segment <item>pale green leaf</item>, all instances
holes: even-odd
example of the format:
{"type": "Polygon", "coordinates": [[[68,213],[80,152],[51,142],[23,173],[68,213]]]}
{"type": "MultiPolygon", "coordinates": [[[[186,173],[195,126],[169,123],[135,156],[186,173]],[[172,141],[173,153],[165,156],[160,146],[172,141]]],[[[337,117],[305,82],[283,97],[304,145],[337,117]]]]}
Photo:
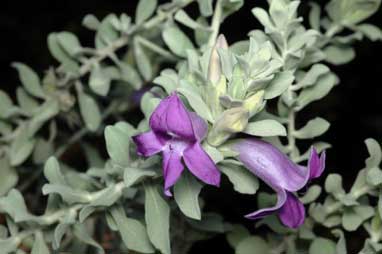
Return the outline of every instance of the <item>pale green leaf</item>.
{"type": "Polygon", "coordinates": [[[346,241],[344,233],[340,230],[337,229],[332,231],[332,233],[338,237],[339,237],[339,239],[337,243],[336,250],[336,254],[346,254],[348,253],[346,245],[346,241]]]}
{"type": "Polygon", "coordinates": [[[97,249],[97,254],[104,254],[105,252],[100,244],[95,241],[90,235],[87,231],[86,226],[83,224],[76,223],[73,228],[73,233],[76,237],[78,239],[82,242],[93,247],[97,249]]]}
{"type": "Polygon", "coordinates": [[[174,198],[180,209],[186,216],[193,219],[200,220],[201,218],[201,214],[198,197],[201,190],[202,186],[195,178],[188,173],[184,173],[181,177],[177,182],[174,187],[174,198]]]}
{"type": "Polygon", "coordinates": [[[202,231],[217,233],[222,233],[226,232],[226,228],[224,223],[223,218],[221,215],[214,213],[204,213],[202,216],[202,220],[188,220],[189,223],[195,228],[202,231]]]}
{"type": "Polygon", "coordinates": [[[170,209],[167,203],[159,194],[155,185],[149,184],[145,184],[145,217],[147,228],[148,235],[150,239],[154,246],[160,250],[164,254],[171,254],[169,227],[170,227],[169,221],[170,217],[170,209]]]}
{"type": "Polygon", "coordinates": [[[267,99],[271,99],[281,95],[283,93],[284,93],[293,82],[294,80],[294,76],[292,72],[290,71],[283,71],[285,72],[278,73],[272,81],[267,86],[265,90],[265,93],[264,98],[267,99]]]}
{"type": "Polygon", "coordinates": [[[136,61],[138,69],[143,77],[146,81],[151,80],[153,73],[151,62],[146,53],[143,49],[139,43],[135,43],[134,52],[134,54],[136,61]]]}
{"type": "Polygon", "coordinates": [[[28,131],[28,129],[24,128],[20,128],[19,131],[18,136],[13,141],[10,147],[10,163],[12,166],[16,166],[21,164],[22,163],[32,154],[35,144],[36,140],[33,138],[29,138],[28,131]]]}
{"type": "Polygon", "coordinates": [[[127,132],[121,129],[116,126],[107,126],[105,129],[105,134],[106,146],[108,153],[112,160],[116,162],[118,164],[126,166],[129,164],[129,150],[130,144],[129,140],[130,138],[127,132]]]}
{"type": "Polygon", "coordinates": [[[80,203],[88,203],[90,200],[90,195],[88,192],[81,190],[74,189],[71,187],[65,185],[57,184],[45,184],[42,189],[42,193],[45,195],[52,194],[50,193],[55,193],[61,196],[63,200],[69,204],[80,203]]]}
{"type": "Polygon", "coordinates": [[[119,23],[119,21],[118,17],[114,14],[110,14],[104,18],[101,23],[97,30],[97,32],[95,40],[96,48],[99,49],[109,46],[111,43],[119,38],[119,32],[116,30],[115,23],[119,23]]]}
{"type": "Polygon", "coordinates": [[[321,12],[321,7],[316,3],[312,2],[311,5],[311,9],[309,15],[309,23],[312,28],[318,31],[320,30],[321,12]]]}
{"type": "Polygon", "coordinates": [[[60,166],[56,158],[54,157],[50,157],[45,164],[44,169],[44,175],[49,182],[49,183],[56,184],[67,185],[67,183],[65,179],[65,176],[61,173],[60,168],[60,166]]]}
{"type": "Polygon", "coordinates": [[[366,36],[369,39],[373,41],[375,41],[382,40],[382,30],[378,27],[371,24],[361,24],[356,27],[356,29],[366,36]]]}
{"type": "Polygon", "coordinates": [[[100,110],[95,100],[90,96],[84,93],[80,93],[78,97],[79,99],[79,104],[81,115],[84,121],[87,128],[91,131],[96,131],[100,125],[102,120],[100,110]]]}
{"type": "Polygon", "coordinates": [[[35,148],[33,152],[33,160],[35,163],[36,164],[40,164],[45,162],[54,152],[54,147],[53,143],[48,140],[42,139],[44,138],[40,138],[38,139],[37,139],[35,148]]]}
{"type": "Polygon", "coordinates": [[[359,23],[366,19],[375,13],[378,9],[381,3],[381,0],[333,0],[325,7],[331,19],[338,23],[345,25],[351,25],[359,23]]]}
{"type": "Polygon", "coordinates": [[[179,84],[179,79],[176,72],[170,69],[166,69],[161,72],[159,77],[155,78],[152,82],[161,86],[165,89],[167,94],[171,94],[174,90],[175,91],[179,84]]]}
{"type": "Polygon", "coordinates": [[[236,249],[239,243],[244,239],[250,236],[250,233],[248,229],[241,225],[239,224],[235,224],[237,225],[233,225],[233,229],[226,235],[228,243],[230,244],[232,248],[236,249]]]}
{"type": "Polygon", "coordinates": [[[125,167],[124,170],[124,182],[126,187],[130,187],[135,184],[142,181],[143,179],[147,178],[151,178],[157,175],[156,174],[154,171],[144,169],[129,167],[125,167]]]}
{"type": "Polygon", "coordinates": [[[370,168],[367,172],[367,182],[373,186],[377,186],[382,184],[382,170],[378,168],[370,168]]]}
{"type": "Polygon", "coordinates": [[[60,44],[62,48],[69,56],[74,57],[77,55],[82,48],[78,39],[76,35],[72,33],[68,32],[61,32],[57,34],[57,40],[59,44],[60,44]]]}
{"type": "Polygon", "coordinates": [[[48,46],[51,53],[56,60],[60,62],[65,70],[69,72],[76,73],[79,69],[79,64],[73,59],[71,57],[63,48],[60,44],[58,40],[58,37],[59,33],[50,33],[48,37],[48,46]]]}
{"type": "Polygon", "coordinates": [[[185,87],[187,86],[183,86],[179,88],[178,87],[177,91],[186,97],[190,105],[195,111],[195,112],[203,118],[209,121],[209,122],[213,122],[212,114],[210,110],[199,94],[189,88],[185,87]]]}
{"type": "Polygon", "coordinates": [[[38,100],[36,100],[27,94],[23,88],[19,87],[16,92],[17,100],[18,103],[22,109],[23,110],[28,113],[31,114],[33,114],[38,107],[39,105],[37,101],[38,100]]]}
{"type": "Polygon", "coordinates": [[[321,193],[322,189],[319,185],[312,185],[304,195],[303,197],[300,197],[300,201],[305,204],[307,204],[311,203],[317,199],[321,193]]]}
{"type": "Polygon", "coordinates": [[[354,231],[358,229],[361,226],[362,222],[369,218],[373,216],[374,212],[373,208],[369,206],[356,206],[358,207],[351,208],[347,208],[344,212],[343,216],[342,217],[342,224],[344,228],[348,231],[354,231]]]}
{"type": "Polygon", "coordinates": [[[381,147],[377,141],[373,139],[370,138],[366,140],[365,141],[369,155],[369,159],[368,157],[365,162],[366,166],[366,167],[370,168],[374,167],[378,167],[382,160],[382,151],[381,147]]]}
{"type": "Polygon", "coordinates": [[[57,100],[49,99],[37,108],[33,114],[33,116],[28,124],[28,135],[30,136],[34,136],[36,132],[38,132],[45,123],[52,118],[58,114],[60,109],[59,107],[59,103],[57,100]]]}
{"type": "Polygon", "coordinates": [[[213,7],[212,4],[213,0],[197,0],[198,4],[199,4],[199,8],[200,12],[202,15],[207,17],[212,15],[213,11],[213,7]]]}
{"type": "Polygon", "coordinates": [[[100,24],[100,22],[97,18],[97,17],[91,14],[87,14],[83,19],[82,21],[82,25],[91,30],[97,30],[100,24]]]}
{"type": "Polygon", "coordinates": [[[13,103],[11,99],[6,93],[1,90],[0,91],[0,118],[5,118],[9,117],[12,113],[10,109],[14,108],[14,107],[13,103]]]}
{"type": "Polygon", "coordinates": [[[259,182],[257,178],[248,170],[242,167],[231,164],[227,164],[219,166],[220,170],[228,177],[233,186],[236,191],[245,194],[255,194],[257,191],[259,187],[259,182]]]}
{"type": "Polygon", "coordinates": [[[314,101],[319,100],[327,95],[330,91],[338,82],[338,77],[331,73],[328,73],[319,79],[317,83],[315,85],[305,89],[301,92],[297,98],[297,104],[298,102],[297,110],[301,110],[302,109],[307,105],[314,101]]]}
{"type": "Polygon", "coordinates": [[[93,92],[97,94],[102,96],[106,96],[109,91],[110,87],[111,80],[109,75],[108,74],[105,70],[98,66],[97,66],[92,69],[92,70],[90,74],[89,81],[89,85],[93,92]]]}
{"type": "Polygon", "coordinates": [[[166,44],[172,52],[181,57],[187,57],[187,50],[190,49],[194,49],[194,47],[191,41],[178,27],[174,26],[170,26],[166,28],[165,28],[162,33],[163,40],[164,40],[166,44]]]}
{"type": "Polygon", "coordinates": [[[216,164],[224,160],[224,156],[221,151],[220,152],[217,148],[210,145],[206,142],[203,143],[203,148],[211,158],[214,162],[216,164]]]}
{"type": "Polygon", "coordinates": [[[181,9],[176,13],[174,17],[175,19],[176,20],[182,24],[192,29],[198,29],[207,30],[206,27],[202,26],[202,25],[191,18],[185,11],[181,9]]]}
{"type": "Polygon", "coordinates": [[[10,166],[8,159],[3,157],[4,158],[0,158],[0,196],[4,195],[17,184],[19,178],[16,169],[10,166]]]}
{"type": "Polygon", "coordinates": [[[312,120],[309,121],[304,127],[296,131],[292,134],[296,137],[300,139],[308,139],[313,138],[319,136],[323,134],[329,129],[330,123],[324,119],[322,118],[317,117],[312,120]]]}
{"type": "Polygon", "coordinates": [[[326,56],[326,61],[332,64],[336,65],[340,65],[345,64],[351,61],[355,58],[355,52],[353,48],[349,47],[331,46],[329,46],[324,49],[324,52],[326,56]]]}
{"type": "Polygon", "coordinates": [[[286,130],[284,126],[282,124],[275,120],[269,119],[265,120],[262,120],[254,122],[249,123],[246,128],[243,132],[254,136],[268,137],[271,136],[286,136],[286,130]]]}
{"type": "Polygon", "coordinates": [[[333,241],[323,238],[319,237],[315,239],[314,239],[309,248],[309,254],[336,254],[336,245],[333,241]]]}
{"type": "Polygon", "coordinates": [[[39,232],[35,234],[35,236],[34,243],[31,252],[31,254],[50,254],[50,253],[49,249],[41,232],[39,232]]]}
{"type": "Polygon", "coordinates": [[[267,253],[270,251],[270,247],[267,242],[261,238],[257,236],[250,236],[241,241],[237,246],[235,252],[235,254],[246,254],[263,253],[267,253]]]}
{"type": "Polygon", "coordinates": [[[273,23],[270,18],[268,14],[264,9],[260,8],[253,8],[252,11],[253,15],[258,19],[261,24],[265,27],[266,31],[271,31],[275,30],[274,24],[273,23]]]}
{"type": "Polygon", "coordinates": [[[345,194],[345,192],[342,186],[342,179],[341,175],[337,174],[329,174],[325,182],[325,191],[332,194],[336,196],[343,195],[345,194]]]}
{"type": "Polygon", "coordinates": [[[12,66],[18,70],[19,76],[20,79],[25,89],[32,95],[38,98],[44,98],[45,94],[43,90],[40,82],[40,78],[38,76],[31,68],[24,64],[20,63],[13,63],[12,66]]]}
{"type": "Polygon", "coordinates": [[[320,77],[328,73],[329,73],[330,69],[326,66],[322,64],[314,64],[310,69],[305,75],[301,81],[298,82],[299,86],[306,87],[310,86],[315,85],[317,81],[319,78],[320,77]]]}
{"type": "Polygon", "coordinates": [[[121,62],[118,66],[120,71],[121,79],[126,82],[133,86],[134,88],[138,90],[142,85],[142,80],[136,69],[131,66],[131,65],[127,63],[121,62]]]}
{"type": "Polygon", "coordinates": [[[155,252],[151,244],[147,234],[145,226],[141,222],[137,220],[126,217],[125,213],[122,207],[116,207],[111,210],[111,215],[115,222],[115,225],[120,233],[123,241],[128,249],[142,253],[153,253],[155,252]]]}
{"type": "Polygon", "coordinates": [[[271,16],[272,20],[273,20],[277,27],[284,27],[287,23],[289,21],[288,12],[288,5],[286,1],[284,0],[274,0],[270,3],[270,7],[269,12],[271,16]]]}
{"type": "Polygon", "coordinates": [[[136,11],[135,23],[140,24],[152,16],[156,8],[157,4],[157,0],[140,0],[138,3],[136,11]]]}

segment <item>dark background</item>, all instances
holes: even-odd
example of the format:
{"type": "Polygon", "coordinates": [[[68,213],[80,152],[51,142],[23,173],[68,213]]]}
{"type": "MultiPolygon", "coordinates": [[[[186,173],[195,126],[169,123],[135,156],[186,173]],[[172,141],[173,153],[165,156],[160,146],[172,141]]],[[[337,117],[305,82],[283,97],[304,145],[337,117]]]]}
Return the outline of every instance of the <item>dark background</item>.
{"type": "MultiPolygon", "coordinates": [[[[332,144],[333,148],[328,151],[328,172],[338,172],[344,176],[345,187],[349,188],[354,180],[359,169],[363,167],[367,152],[363,142],[367,137],[373,137],[382,143],[382,85],[380,80],[382,69],[382,42],[372,42],[365,40],[355,45],[357,56],[355,60],[349,64],[340,67],[332,66],[333,71],[340,77],[341,83],[324,99],[311,105],[299,116],[297,125],[300,126],[315,116],[323,117],[332,123],[330,130],[322,139],[332,144]]],[[[10,67],[10,63],[14,61],[23,62],[31,66],[41,74],[45,70],[51,65],[56,64],[48,52],[46,41],[47,35],[51,32],[67,30],[77,34],[84,45],[92,45],[94,33],[81,27],[81,19],[90,12],[100,18],[112,12],[119,14],[125,12],[129,15],[133,15],[137,1],[129,0],[95,0],[33,1],[32,5],[26,1],[2,1],[1,3],[0,16],[0,88],[12,93],[19,84],[16,72],[10,67]]],[[[252,29],[261,27],[249,11],[256,5],[265,6],[265,0],[261,1],[247,0],[244,8],[225,21],[222,27],[222,31],[231,43],[238,40],[246,38],[246,33],[252,29]]],[[[237,217],[251,211],[251,197],[239,197],[234,194],[228,194],[223,197],[211,191],[211,206],[222,211],[234,221],[238,221],[237,217]],[[237,202],[232,203],[232,200],[241,200],[237,202]]],[[[206,250],[208,246],[225,250],[228,246],[220,236],[211,241],[199,244],[194,248],[193,253],[206,250]]],[[[381,10],[368,20],[371,24],[382,26],[382,14],[381,10]]],[[[300,12],[306,18],[309,10],[307,1],[303,1],[300,12]]],[[[189,9],[190,13],[197,11],[196,5],[189,9]]],[[[316,1],[323,5],[327,1],[316,1]]]]}

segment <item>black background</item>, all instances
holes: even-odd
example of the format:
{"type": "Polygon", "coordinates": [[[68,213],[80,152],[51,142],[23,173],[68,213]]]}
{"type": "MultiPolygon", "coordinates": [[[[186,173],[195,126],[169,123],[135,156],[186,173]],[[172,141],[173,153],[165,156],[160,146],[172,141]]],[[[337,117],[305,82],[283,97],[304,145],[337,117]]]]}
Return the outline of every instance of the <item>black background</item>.
{"type": "MultiPolygon", "coordinates": [[[[323,117],[332,123],[330,130],[322,139],[332,144],[333,148],[328,151],[328,163],[327,172],[338,172],[344,176],[345,187],[349,188],[354,180],[359,169],[363,167],[367,153],[363,141],[369,137],[373,137],[382,143],[382,84],[381,80],[382,66],[382,42],[372,42],[365,40],[354,45],[358,56],[349,64],[342,66],[332,66],[332,70],[340,77],[341,83],[324,99],[311,105],[299,116],[297,125],[300,126],[315,116],[323,117]]],[[[14,61],[23,62],[31,66],[41,74],[49,65],[56,64],[48,52],[46,41],[47,36],[50,32],[67,30],[77,34],[84,45],[91,45],[94,34],[80,26],[82,18],[90,12],[100,18],[110,13],[125,13],[133,15],[137,1],[127,0],[95,0],[35,1],[15,1],[2,0],[0,10],[0,89],[13,93],[19,84],[16,72],[10,67],[10,63],[14,61]]],[[[245,7],[225,21],[221,29],[231,43],[244,38],[249,30],[261,27],[249,11],[256,5],[265,6],[265,1],[246,0],[245,7]]],[[[229,193],[222,195],[210,189],[208,197],[209,206],[222,211],[232,221],[243,221],[239,217],[254,208],[254,201],[249,197],[240,197],[235,194],[229,193]]],[[[221,236],[207,242],[198,244],[193,250],[194,254],[205,250],[210,247],[216,251],[221,250],[227,251],[228,246],[221,236]]],[[[382,14],[381,10],[368,20],[371,24],[382,26],[382,14]]],[[[306,18],[310,8],[304,0],[299,12],[306,18]]],[[[196,6],[190,6],[189,11],[194,14],[197,10],[196,6]]],[[[318,1],[322,5],[327,1],[318,1]]]]}

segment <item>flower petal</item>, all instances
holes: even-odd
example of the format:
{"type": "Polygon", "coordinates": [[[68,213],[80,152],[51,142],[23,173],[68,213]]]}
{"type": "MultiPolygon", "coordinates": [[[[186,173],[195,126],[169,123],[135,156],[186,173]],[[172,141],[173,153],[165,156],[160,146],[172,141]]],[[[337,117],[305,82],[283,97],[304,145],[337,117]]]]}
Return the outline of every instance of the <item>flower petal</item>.
{"type": "Polygon", "coordinates": [[[276,189],[277,195],[277,204],[276,202],[275,206],[261,209],[252,213],[246,215],[245,217],[249,219],[259,219],[269,215],[277,211],[283,206],[286,201],[287,197],[287,195],[286,191],[282,189],[278,189],[277,191],[276,189]]]}
{"type": "Polygon", "coordinates": [[[161,137],[157,136],[154,132],[150,131],[149,132],[143,133],[132,137],[133,140],[137,146],[137,151],[139,155],[140,155],[147,156],[145,157],[151,156],[161,151],[164,145],[164,141],[161,137]]]}
{"type": "Polygon", "coordinates": [[[188,169],[199,179],[207,184],[219,186],[220,182],[220,172],[217,168],[213,161],[209,156],[203,149],[200,144],[196,142],[196,143],[184,150],[183,158],[188,169]]]}
{"type": "Polygon", "coordinates": [[[313,147],[311,150],[310,157],[308,162],[308,166],[310,174],[310,179],[314,179],[320,177],[323,172],[325,168],[326,153],[324,152],[323,151],[320,157],[319,157],[317,152],[315,148],[313,147]]]}
{"type": "Polygon", "coordinates": [[[165,194],[168,196],[172,196],[172,195],[169,189],[174,185],[181,175],[184,169],[184,167],[181,161],[181,155],[177,152],[173,150],[165,150],[163,153],[163,173],[164,179],[165,185],[164,183],[165,194]]]}
{"type": "Polygon", "coordinates": [[[192,123],[195,135],[198,141],[202,140],[204,139],[206,135],[208,130],[208,126],[204,119],[200,117],[195,113],[193,112],[189,112],[189,113],[192,123]]]}
{"type": "Polygon", "coordinates": [[[299,166],[293,162],[277,148],[269,143],[255,138],[241,140],[232,146],[234,150],[239,153],[239,159],[248,169],[274,189],[285,189],[292,192],[299,190],[306,185],[309,177],[309,171],[299,166]]]}
{"type": "Polygon", "coordinates": [[[305,210],[304,206],[298,199],[295,195],[289,192],[287,192],[287,197],[285,203],[281,208],[279,211],[279,217],[282,223],[287,226],[291,228],[297,228],[303,224],[305,219],[305,210]]]}
{"type": "Polygon", "coordinates": [[[182,102],[175,92],[173,94],[166,98],[162,100],[158,106],[152,114],[150,118],[149,124],[151,128],[154,132],[159,132],[180,137],[191,140],[196,140],[193,128],[191,119],[189,114],[182,102]]]}

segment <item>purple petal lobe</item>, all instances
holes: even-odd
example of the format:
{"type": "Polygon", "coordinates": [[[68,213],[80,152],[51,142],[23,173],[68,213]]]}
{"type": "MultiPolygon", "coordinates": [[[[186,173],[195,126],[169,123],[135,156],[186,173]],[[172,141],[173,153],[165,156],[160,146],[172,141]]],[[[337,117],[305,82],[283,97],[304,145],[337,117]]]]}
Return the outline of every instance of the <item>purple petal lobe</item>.
{"type": "Polygon", "coordinates": [[[320,177],[323,172],[325,168],[325,165],[326,155],[325,151],[321,153],[320,159],[317,152],[315,148],[312,148],[311,150],[310,157],[308,162],[308,166],[310,174],[310,179],[314,179],[320,177]]]}
{"type": "Polygon", "coordinates": [[[207,123],[200,117],[195,113],[193,112],[189,112],[190,119],[191,119],[195,135],[198,141],[203,140],[205,137],[207,133],[208,129],[207,123]]]}
{"type": "Polygon", "coordinates": [[[137,135],[132,138],[135,143],[137,146],[137,151],[139,155],[140,155],[147,156],[145,157],[151,156],[161,151],[163,147],[163,142],[160,137],[157,136],[154,132],[150,131],[148,132],[137,135]]]}
{"type": "Polygon", "coordinates": [[[305,186],[309,177],[309,172],[304,168],[299,166],[293,162],[277,148],[269,143],[255,138],[251,138],[249,139],[241,140],[233,146],[233,149],[239,153],[239,160],[252,172],[269,185],[275,190],[281,188],[293,192],[298,190],[305,186]]]}
{"type": "Polygon", "coordinates": [[[166,133],[166,134],[183,138],[190,140],[194,140],[196,139],[191,119],[189,114],[179,97],[174,92],[173,94],[161,101],[159,105],[151,115],[149,124],[151,128],[154,132],[166,133]]]}
{"type": "Polygon", "coordinates": [[[219,186],[220,182],[220,172],[212,160],[209,156],[203,149],[200,144],[197,142],[185,149],[183,156],[184,161],[189,170],[199,179],[207,184],[219,186]]]}
{"type": "Polygon", "coordinates": [[[283,205],[279,211],[279,217],[282,223],[287,226],[291,228],[297,228],[303,224],[305,219],[305,209],[303,205],[294,194],[287,192],[287,196],[285,204],[283,205]]]}
{"type": "Polygon", "coordinates": [[[174,185],[181,175],[184,169],[184,167],[181,161],[181,156],[177,151],[171,150],[165,150],[163,153],[163,174],[165,183],[164,189],[165,187],[165,193],[167,196],[171,196],[171,193],[169,189],[174,185]]]}
{"type": "Polygon", "coordinates": [[[287,197],[287,194],[285,190],[281,189],[280,189],[278,190],[277,191],[277,204],[276,202],[275,206],[261,209],[252,213],[246,215],[245,217],[249,219],[259,219],[269,215],[277,211],[283,206],[286,201],[287,197]]]}

